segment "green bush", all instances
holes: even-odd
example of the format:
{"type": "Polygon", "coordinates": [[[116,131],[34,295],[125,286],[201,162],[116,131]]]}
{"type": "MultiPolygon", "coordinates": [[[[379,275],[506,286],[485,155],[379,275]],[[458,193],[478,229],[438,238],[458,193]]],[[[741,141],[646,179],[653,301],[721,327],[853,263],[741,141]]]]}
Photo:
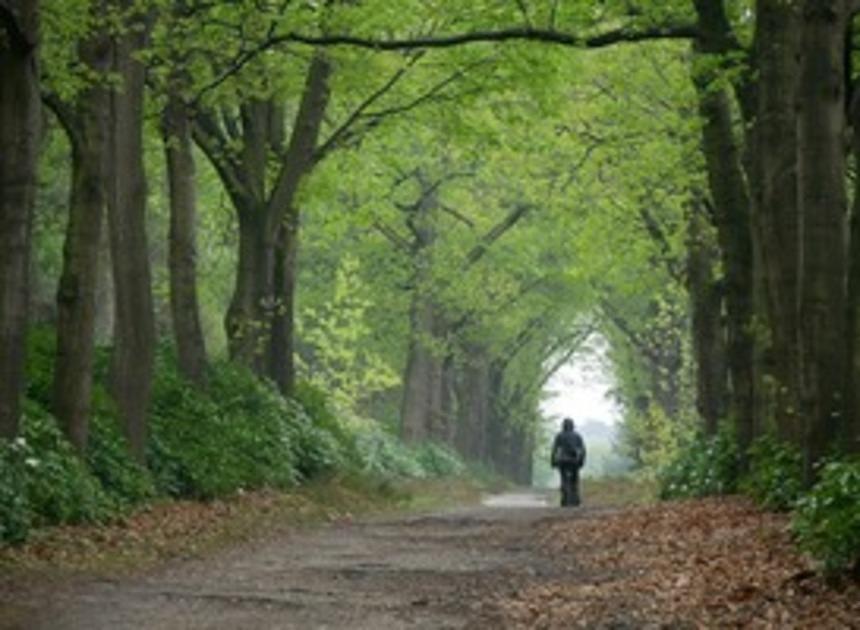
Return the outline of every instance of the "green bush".
{"type": "Polygon", "coordinates": [[[687,444],[682,446],[674,460],[657,475],[660,488],[660,498],[665,499],[708,496],[732,493],[737,489],[738,469],[738,452],[733,433],[726,425],[714,436],[698,435],[687,444]]]}
{"type": "Polygon", "coordinates": [[[798,450],[770,435],[765,435],[754,441],[749,451],[749,471],[741,481],[741,490],[752,497],[766,508],[773,510],[790,510],[803,491],[802,453],[798,450]]]}
{"type": "Polygon", "coordinates": [[[860,568],[860,469],[860,456],[849,459],[826,463],[820,470],[819,480],[809,493],[798,500],[792,523],[792,527],[802,548],[823,563],[827,572],[834,572],[853,567],[860,568]]]}
{"type": "Polygon", "coordinates": [[[56,421],[38,403],[27,400],[21,417],[20,436],[14,440],[0,442],[0,477],[3,481],[0,491],[0,540],[16,542],[24,540],[32,527],[57,524],[99,521],[111,517],[115,512],[115,503],[61,433],[56,421]]]}
{"type": "Polygon", "coordinates": [[[373,476],[385,478],[426,478],[427,474],[413,451],[395,437],[380,427],[372,424],[359,430],[355,437],[356,447],[359,459],[356,466],[360,472],[373,476]]]}
{"type": "Polygon", "coordinates": [[[449,447],[435,443],[427,443],[420,446],[416,449],[417,460],[428,476],[440,478],[458,476],[464,474],[466,470],[466,466],[457,454],[452,451],[449,447]]]}
{"type": "Polygon", "coordinates": [[[104,490],[112,499],[118,508],[125,510],[154,497],[156,492],[152,476],[148,470],[137,463],[130,457],[127,442],[119,427],[118,415],[102,389],[97,387],[93,412],[90,422],[89,440],[86,459],[91,471],[99,480],[104,490]]]}
{"type": "Polygon", "coordinates": [[[11,441],[0,439],[0,497],[0,542],[19,542],[25,540],[33,524],[34,516],[27,489],[28,467],[35,465],[32,455],[32,450],[21,437],[11,441]]]}
{"type": "Polygon", "coordinates": [[[207,499],[245,489],[267,486],[286,487],[297,482],[297,444],[290,426],[290,410],[280,396],[246,370],[229,364],[213,365],[208,391],[198,390],[181,376],[169,356],[160,356],[155,382],[151,419],[148,462],[160,491],[176,496],[207,499]]]}

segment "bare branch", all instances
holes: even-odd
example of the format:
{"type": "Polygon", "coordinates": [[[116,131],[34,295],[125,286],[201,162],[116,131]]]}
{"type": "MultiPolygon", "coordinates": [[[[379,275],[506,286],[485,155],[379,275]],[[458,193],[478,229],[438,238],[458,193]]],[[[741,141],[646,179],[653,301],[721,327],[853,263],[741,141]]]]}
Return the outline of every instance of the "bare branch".
{"type": "Polygon", "coordinates": [[[532,208],[530,205],[520,204],[515,207],[502,221],[493,227],[482,237],[480,241],[469,253],[466,258],[464,265],[467,269],[479,261],[485,255],[488,248],[524,217],[525,217],[532,208]]]}
{"type": "Polygon", "coordinates": [[[439,208],[445,212],[466,225],[471,229],[475,228],[474,222],[469,218],[464,215],[454,208],[443,203],[439,204],[439,208]]]}
{"type": "Polygon", "coordinates": [[[311,35],[294,32],[284,33],[260,44],[258,51],[287,43],[300,43],[315,46],[336,46],[343,45],[382,51],[416,49],[445,48],[476,43],[515,41],[527,41],[581,48],[598,48],[623,43],[660,39],[693,39],[698,33],[694,24],[669,24],[639,29],[623,27],[592,36],[582,37],[554,30],[525,27],[515,27],[497,30],[482,30],[458,34],[397,39],[377,39],[345,34],[323,35],[311,35]]]}
{"type": "Polygon", "coordinates": [[[412,247],[409,241],[398,233],[397,233],[395,229],[385,224],[378,220],[375,220],[372,225],[375,229],[383,235],[393,244],[399,249],[406,251],[411,251],[412,247]]]}
{"type": "Polygon", "coordinates": [[[350,130],[366,111],[370,107],[392,89],[407,73],[424,54],[411,56],[406,65],[397,70],[389,79],[357,106],[346,119],[315,152],[314,161],[319,162],[331,151],[341,145],[348,135],[350,130]]]}

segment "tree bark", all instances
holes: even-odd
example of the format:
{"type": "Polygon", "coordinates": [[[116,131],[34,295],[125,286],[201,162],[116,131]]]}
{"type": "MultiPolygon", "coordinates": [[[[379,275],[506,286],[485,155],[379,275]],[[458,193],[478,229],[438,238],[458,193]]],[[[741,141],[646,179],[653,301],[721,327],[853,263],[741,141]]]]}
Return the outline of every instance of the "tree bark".
{"type": "MultiPolygon", "coordinates": [[[[268,344],[269,354],[269,377],[276,382],[282,392],[288,396],[293,393],[295,382],[294,347],[294,295],[296,286],[300,217],[296,199],[302,179],[310,173],[316,162],[316,149],[330,97],[329,84],[331,64],[322,52],[314,55],[307,73],[305,87],[284,157],[282,168],[268,203],[266,218],[266,231],[276,242],[274,257],[273,283],[271,287],[272,323],[268,344]]],[[[283,125],[273,125],[270,119],[269,124],[270,140],[274,146],[282,141],[278,133],[283,125]]],[[[283,117],[281,108],[274,108],[273,114],[283,117]]]]}
{"type": "Polygon", "coordinates": [[[691,304],[692,332],[692,341],[696,373],[696,405],[707,435],[715,435],[720,422],[726,418],[728,404],[728,369],[726,361],[726,343],[722,312],[723,294],[722,285],[715,276],[719,258],[719,251],[702,208],[693,208],[688,219],[687,257],[687,281],[691,304]]]}
{"type": "MultiPolygon", "coordinates": [[[[146,68],[134,55],[147,44],[148,26],[146,18],[138,15],[131,19],[126,32],[115,37],[113,44],[113,70],[122,81],[121,87],[113,90],[110,96],[109,166],[108,211],[116,310],[113,353],[111,358],[110,379],[111,392],[119,408],[124,428],[132,453],[139,462],[144,460],[147,435],[147,415],[151,392],[155,340],[155,329],[146,228],[146,180],[143,159],[143,99],[146,68]]],[[[129,10],[132,4],[129,0],[117,0],[119,10],[129,10]]]]}
{"type": "MultiPolygon", "coordinates": [[[[694,76],[702,119],[702,143],[714,213],[714,220],[723,257],[727,324],[727,346],[731,388],[730,414],[735,424],[740,450],[744,453],[754,437],[754,410],[755,406],[753,362],[754,337],[751,333],[753,318],[753,260],[749,194],[747,189],[733,123],[731,106],[728,92],[716,82],[718,75],[712,70],[699,70],[694,76]]],[[[725,48],[722,42],[724,35],[718,25],[703,19],[700,24],[701,32],[695,43],[696,54],[708,56],[724,54],[725,48]]]]}
{"type": "MultiPolygon", "coordinates": [[[[101,237],[106,199],[105,186],[107,135],[107,122],[109,115],[109,95],[102,84],[93,84],[81,93],[74,104],[57,103],[56,112],[68,135],[72,150],[72,175],[68,221],[63,252],[63,265],[57,293],[57,350],[53,388],[54,410],[69,440],[82,454],[87,447],[91,404],[96,315],[96,301],[101,237]]],[[[82,42],[79,48],[81,60],[102,80],[110,62],[110,41],[102,34],[96,34],[91,40],[82,42]]]]}
{"type": "Polygon", "coordinates": [[[843,395],[845,360],[845,290],[846,274],[845,229],[846,207],[844,141],[845,127],[844,56],[848,9],[844,0],[806,0],[802,8],[801,71],[799,83],[798,136],[798,173],[802,256],[799,322],[802,408],[806,422],[806,472],[808,482],[814,477],[813,467],[825,454],[838,434],[844,410],[843,395]]]}
{"type": "Polygon", "coordinates": [[[490,402],[489,395],[489,361],[483,349],[471,345],[466,351],[457,393],[458,403],[458,416],[454,443],[459,453],[468,460],[477,462],[484,461],[486,454],[486,436],[490,402]]]}
{"type": "Polygon", "coordinates": [[[275,287],[279,298],[276,303],[272,323],[268,373],[283,394],[289,397],[294,391],[295,386],[294,337],[295,297],[297,267],[298,233],[298,211],[293,211],[289,215],[280,231],[275,260],[275,287]]]}
{"type": "Polygon", "coordinates": [[[416,288],[410,314],[410,340],[403,382],[403,398],[401,408],[401,436],[407,443],[420,443],[430,438],[433,434],[434,415],[438,410],[442,357],[438,356],[439,350],[434,348],[436,315],[434,307],[427,298],[418,293],[416,288]]]}
{"type": "Polygon", "coordinates": [[[769,334],[766,353],[765,410],[781,438],[799,447],[803,446],[804,438],[799,404],[798,329],[800,244],[799,239],[799,213],[797,193],[797,123],[796,100],[799,46],[799,14],[795,5],[781,0],[757,0],[755,47],[756,70],[759,78],[757,113],[753,135],[754,140],[751,177],[757,182],[753,207],[754,246],[757,260],[761,262],[766,310],[761,316],[769,334]]]}
{"type": "Polygon", "coordinates": [[[197,289],[196,244],[196,219],[197,211],[195,169],[191,135],[191,114],[178,92],[182,83],[182,77],[175,77],[163,115],[162,127],[168,174],[170,212],[169,245],[170,304],[180,372],[193,383],[200,385],[205,383],[206,349],[201,323],[197,289]]]}
{"type": "Polygon", "coordinates": [[[35,195],[38,144],[40,132],[40,91],[37,52],[39,0],[10,0],[0,5],[0,139],[0,349],[0,437],[14,437],[18,430],[21,398],[24,384],[25,340],[28,322],[29,276],[32,213],[35,195]]]}
{"type": "MultiPolygon", "coordinates": [[[[846,336],[848,343],[848,376],[846,380],[846,413],[848,421],[843,439],[845,451],[852,453],[860,453],[860,388],[860,323],[860,178],[855,178],[854,198],[850,224],[850,251],[848,284],[847,309],[848,316],[846,336]]],[[[850,109],[852,133],[852,146],[855,169],[860,168],[860,89],[855,88],[850,109]]]]}

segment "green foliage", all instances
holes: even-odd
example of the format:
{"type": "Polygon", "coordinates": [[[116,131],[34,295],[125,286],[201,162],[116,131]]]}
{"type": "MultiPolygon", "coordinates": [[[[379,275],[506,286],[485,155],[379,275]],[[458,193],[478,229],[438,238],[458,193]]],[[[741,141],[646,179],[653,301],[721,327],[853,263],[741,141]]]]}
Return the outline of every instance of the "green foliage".
{"type": "Polygon", "coordinates": [[[21,435],[12,442],[0,441],[0,473],[4,481],[0,490],[0,540],[21,541],[28,535],[30,528],[50,524],[89,522],[107,519],[115,513],[115,503],[61,433],[54,418],[35,402],[26,401],[21,423],[21,435]]]}
{"type": "Polygon", "coordinates": [[[749,450],[749,471],[741,481],[741,490],[751,496],[766,508],[776,510],[790,510],[803,491],[802,455],[798,449],[780,441],[772,435],[765,435],[755,440],[749,450]]]}
{"type": "Polygon", "coordinates": [[[28,469],[37,464],[37,460],[32,457],[32,450],[23,438],[17,438],[11,442],[0,438],[0,477],[3,481],[0,485],[0,541],[17,542],[24,540],[32,526],[34,516],[28,493],[28,469]]]}
{"type": "Polygon", "coordinates": [[[462,475],[466,470],[465,465],[457,454],[445,445],[431,442],[419,446],[416,450],[416,457],[418,462],[428,476],[442,478],[462,475]]]}
{"type": "Polygon", "coordinates": [[[99,480],[104,490],[111,498],[119,509],[125,510],[154,497],[156,490],[152,476],[148,470],[141,466],[130,457],[127,442],[119,427],[118,416],[102,387],[97,387],[94,398],[94,408],[90,423],[89,439],[86,459],[91,471],[99,480]]]}
{"type": "Polygon", "coordinates": [[[175,496],[209,499],[241,489],[264,486],[285,487],[297,482],[297,444],[287,425],[287,407],[277,394],[238,367],[220,364],[213,368],[208,392],[197,390],[179,374],[174,362],[161,354],[156,375],[151,423],[148,462],[160,491],[175,496]]]}
{"type": "Polygon", "coordinates": [[[848,568],[860,566],[860,493],[860,458],[856,457],[839,461],[830,461],[820,468],[818,481],[811,491],[798,501],[793,519],[792,526],[801,547],[823,563],[826,571],[833,572],[848,568]]]}
{"type": "Polygon", "coordinates": [[[411,450],[391,434],[378,426],[373,424],[358,430],[355,436],[356,450],[359,455],[359,460],[354,463],[356,467],[361,473],[382,478],[423,478],[427,476],[425,471],[411,450]]]}
{"type": "Polygon", "coordinates": [[[660,472],[658,479],[660,486],[660,498],[667,499],[729,494],[736,490],[738,477],[738,451],[733,431],[725,424],[715,436],[697,435],[689,442],[681,447],[673,461],[660,472]]]}

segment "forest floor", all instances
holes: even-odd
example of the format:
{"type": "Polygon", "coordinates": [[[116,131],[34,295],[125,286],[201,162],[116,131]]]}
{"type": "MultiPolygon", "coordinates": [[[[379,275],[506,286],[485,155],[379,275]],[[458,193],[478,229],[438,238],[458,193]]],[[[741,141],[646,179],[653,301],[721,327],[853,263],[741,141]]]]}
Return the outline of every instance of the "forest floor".
{"type": "MultiPolygon", "coordinates": [[[[75,552],[50,558],[56,542],[36,541],[15,558],[0,556],[6,577],[0,581],[0,629],[212,629],[339,628],[383,630],[390,628],[695,628],[726,627],[783,628],[860,628],[860,588],[856,583],[826,584],[793,549],[785,517],[763,513],[744,500],[736,498],[644,505],[618,505],[628,487],[592,492],[586,488],[584,507],[564,510],[553,506],[555,495],[528,491],[498,495],[469,506],[358,517],[336,510],[312,526],[253,528],[242,538],[188,553],[162,554],[146,560],[130,552],[127,563],[76,567],[75,552]],[[56,562],[66,563],[64,570],[48,570],[56,562]]],[[[195,527],[212,513],[186,516],[162,537],[193,542],[195,527]]],[[[147,522],[124,526],[148,540],[147,526],[164,528],[171,517],[154,509],[147,522]]],[[[260,509],[240,506],[226,521],[260,509]]],[[[109,543],[93,543],[91,556],[109,543]]],[[[120,534],[102,534],[108,542],[120,534]]],[[[460,491],[461,503],[471,495],[460,491]]]]}

